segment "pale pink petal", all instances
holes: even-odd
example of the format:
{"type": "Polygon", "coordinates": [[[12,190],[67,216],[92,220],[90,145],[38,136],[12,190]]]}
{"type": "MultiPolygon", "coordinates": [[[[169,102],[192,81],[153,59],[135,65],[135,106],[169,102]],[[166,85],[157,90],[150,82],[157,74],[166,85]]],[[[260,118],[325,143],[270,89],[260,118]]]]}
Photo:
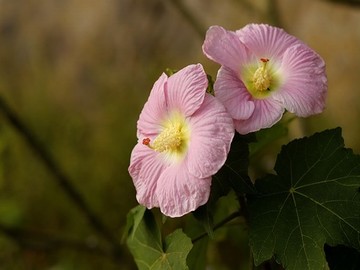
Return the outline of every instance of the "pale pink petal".
{"type": "Polygon", "coordinates": [[[255,107],[250,94],[247,90],[244,84],[238,77],[238,75],[231,70],[225,67],[221,67],[218,72],[217,78],[214,85],[215,96],[222,102],[228,111],[232,118],[240,120],[248,119],[253,113],[255,107]]]}
{"type": "Polygon", "coordinates": [[[168,82],[166,94],[167,96],[167,103],[169,108],[181,111],[185,116],[189,116],[200,107],[203,101],[206,90],[208,83],[207,77],[202,65],[198,64],[196,65],[190,65],[177,72],[173,75],[169,77],[168,82]]]}
{"type": "Polygon", "coordinates": [[[207,94],[201,107],[189,120],[189,125],[191,134],[191,138],[189,144],[187,156],[184,161],[187,165],[189,172],[194,176],[201,178],[209,177],[217,172],[225,162],[234,134],[234,127],[232,119],[222,104],[214,97],[208,94],[207,94]]]}
{"type": "Polygon", "coordinates": [[[154,151],[148,147],[140,143],[138,143],[134,148],[131,155],[131,160],[130,165],[128,171],[133,180],[133,182],[137,192],[136,197],[139,203],[147,207],[147,208],[158,207],[158,200],[155,191],[157,187],[157,182],[163,172],[167,167],[161,158],[160,154],[154,151]]]}
{"type": "Polygon", "coordinates": [[[159,199],[159,206],[162,213],[167,216],[172,217],[180,217],[196,209],[207,202],[210,195],[211,177],[205,178],[203,179],[192,176],[186,169],[186,167],[181,164],[170,167],[164,171],[159,179],[156,191],[156,195],[159,199]]]}
{"type": "Polygon", "coordinates": [[[263,58],[269,58],[272,63],[274,59],[275,60],[281,60],[282,56],[286,49],[293,45],[301,43],[298,39],[291,35],[287,33],[282,29],[264,24],[248,24],[248,25],[237,31],[236,32],[240,39],[246,46],[258,59],[263,58]]]}
{"type": "Polygon", "coordinates": [[[211,26],[208,30],[206,34],[205,40],[202,47],[205,55],[210,59],[222,65],[231,69],[236,72],[239,72],[241,65],[249,62],[249,58],[248,53],[246,47],[242,43],[237,35],[232,31],[228,31],[223,28],[219,26],[211,26]]]}
{"type": "Polygon", "coordinates": [[[138,139],[142,136],[148,136],[152,135],[157,134],[161,127],[160,125],[161,121],[167,113],[167,105],[165,95],[165,93],[167,78],[166,74],[163,73],[160,77],[155,83],[151,91],[148,99],[144,106],[137,123],[138,133],[138,139]]]}
{"type": "Polygon", "coordinates": [[[285,52],[279,72],[283,78],[283,84],[279,90],[274,93],[273,98],[281,102],[287,110],[294,113],[299,116],[304,117],[322,112],[325,106],[325,101],[327,89],[327,79],[325,71],[325,63],[319,55],[305,45],[300,45],[292,46],[285,52]]]}
{"type": "Polygon", "coordinates": [[[245,134],[257,131],[264,128],[268,128],[272,126],[280,120],[284,112],[284,108],[283,108],[281,103],[270,98],[266,99],[258,99],[254,100],[255,107],[253,115],[249,118],[245,120],[235,120],[234,122],[236,130],[241,134],[245,134]]]}

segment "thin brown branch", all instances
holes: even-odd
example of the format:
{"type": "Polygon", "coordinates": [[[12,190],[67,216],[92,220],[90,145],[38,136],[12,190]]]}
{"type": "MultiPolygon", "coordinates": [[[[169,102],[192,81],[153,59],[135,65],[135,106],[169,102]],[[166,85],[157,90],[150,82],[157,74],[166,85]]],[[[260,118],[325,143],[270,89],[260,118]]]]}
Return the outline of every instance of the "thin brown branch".
{"type": "Polygon", "coordinates": [[[54,179],[62,190],[67,194],[70,199],[85,216],[95,231],[101,235],[112,245],[115,254],[120,257],[121,253],[120,252],[121,248],[117,240],[101,221],[100,219],[90,208],[83,197],[72,184],[72,182],[59,165],[55,161],[51,154],[25,124],[17,114],[11,108],[0,95],[0,111],[8,122],[24,139],[29,147],[38,157],[53,176],[54,179]]]}
{"type": "Polygon", "coordinates": [[[21,228],[11,227],[0,224],[0,231],[18,245],[23,248],[28,248],[34,250],[43,250],[48,251],[56,249],[73,249],[80,252],[92,253],[111,258],[114,254],[109,250],[99,246],[100,245],[94,245],[88,244],[84,241],[82,241],[61,237],[60,237],[32,231],[21,228]]]}
{"type": "Polygon", "coordinates": [[[176,9],[184,18],[191,26],[197,34],[201,40],[203,39],[205,34],[206,30],[205,28],[197,18],[191,11],[183,2],[182,0],[173,0],[167,1],[167,0],[164,2],[172,4],[176,9]]]}
{"type": "MultiPolygon", "coordinates": [[[[246,198],[244,195],[240,195],[242,196],[237,196],[238,200],[239,200],[240,208],[239,210],[233,213],[226,217],[222,220],[215,224],[212,230],[214,231],[220,228],[228,223],[233,220],[239,217],[243,217],[245,220],[247,226],[247,224],[249,215],[247,207],[246,198]]],[[[206,232],[192,239],[192,243],[194,244],[196,242],[200,240],[208,235],[206,232]]]]}

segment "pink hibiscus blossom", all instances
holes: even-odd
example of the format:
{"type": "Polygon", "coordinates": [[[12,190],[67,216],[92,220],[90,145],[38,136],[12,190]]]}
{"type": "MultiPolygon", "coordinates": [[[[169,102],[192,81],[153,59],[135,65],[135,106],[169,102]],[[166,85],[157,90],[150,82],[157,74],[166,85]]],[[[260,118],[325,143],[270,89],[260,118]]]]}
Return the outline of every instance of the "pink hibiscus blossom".
{"type": "Polygon", "coordinates": [[[241,134],[245,134],[270,127],[280,120],[285,110],[293,113],[301,117],[305,117],[322,112],[324,108],[327,89],[327,80],[324,61],[319,55],[302,42],[282,29],[263,24],[250,24],[235,32],[226,30],[219,26],[211,26],[207,32],[203,47],[204,54],[212,60],[222,65],[218,73],[214,88],[215,94],[223,103],[234,120],[236,130],[241,134]]]}
{"type": "Polygon", "coordinates": [[[208,81],[202,66],[198,64],[189,66],[168,77],[163,73],[155,83],[148,99],[140,115],[137,125],[137,132],[138,142],[132,151],[129,172],[133,180],[137,193],[136,197],[139,203],[149,208],[159,207],[162,213],[171,217],[177,217],[187,214],[207,202],[209,196],[212,176],[220,169],[225,162],[235,130],[232,119],[221,102],[206,92],[208,81]]]}

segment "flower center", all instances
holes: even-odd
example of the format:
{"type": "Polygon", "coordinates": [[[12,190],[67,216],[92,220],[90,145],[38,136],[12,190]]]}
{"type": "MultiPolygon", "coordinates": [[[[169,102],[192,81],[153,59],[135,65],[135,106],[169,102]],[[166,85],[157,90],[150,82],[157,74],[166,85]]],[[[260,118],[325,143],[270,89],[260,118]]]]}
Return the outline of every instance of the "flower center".
{"type": "Polygon", "coordinates": [[[259,59],[262,61],[262,65],[259,67],[257,69],[253,75],[253,82],[255,89],[256,90],[261,92],[270,90],[271,80],[271,75],[267,67],[267,62],[268,64],[269,59],[263,58],[259,59]]]}
{"type": "Polygon", "coordinates": [[[246,88],[253,98],[258,99],[262,99],[266,98],[274,91],[279,87],[280,83],[280,79],[275,63],[269,63],[270,60],[267,58],[260,58],[260,63],[251,64],[244,68],[240,76],[246,87],[246,88]]]}
{"type": "Polygon", "coordinates": [[[181,156],[184,152],[186,150],[189,139],[189,130],[188,125],[184,117],[182,117],[179,113],[175,113],[170,117],[162,124],[163,128],[156,138],[151,142],[149,138],[144,138],[142,144],[146,145],[155,151],[162,153],[165,153],[177,156],[181,156]]]}
{"type": "Polygon", "coordinates": [[[152,145],[151,145],[154,150],[160,152],[168,151],[172,152],[176,152],[177,151],[181,148],[183,141],[183,136],[182,125],[179,123],[171,123],[169,126],[165,127],[162,131],[155,139],[152,145]]]}

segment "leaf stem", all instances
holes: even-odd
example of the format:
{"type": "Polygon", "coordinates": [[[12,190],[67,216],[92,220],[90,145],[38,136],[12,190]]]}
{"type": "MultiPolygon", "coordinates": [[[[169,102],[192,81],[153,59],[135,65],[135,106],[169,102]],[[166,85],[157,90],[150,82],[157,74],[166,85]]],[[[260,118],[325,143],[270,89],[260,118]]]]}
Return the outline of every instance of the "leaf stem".
{"type": "MultiPolygon", "coordinates": [[[[214,225],[213,230],[214,231],[218,229],[234,219],[239,217],[243,214],[241,210],[234,212],[216,224],[214,225]]],[[[208,235],[206,232],[198,236],[193,239],[192,240],[193,245],[196,242],[200,240],[208,235]]]]}

